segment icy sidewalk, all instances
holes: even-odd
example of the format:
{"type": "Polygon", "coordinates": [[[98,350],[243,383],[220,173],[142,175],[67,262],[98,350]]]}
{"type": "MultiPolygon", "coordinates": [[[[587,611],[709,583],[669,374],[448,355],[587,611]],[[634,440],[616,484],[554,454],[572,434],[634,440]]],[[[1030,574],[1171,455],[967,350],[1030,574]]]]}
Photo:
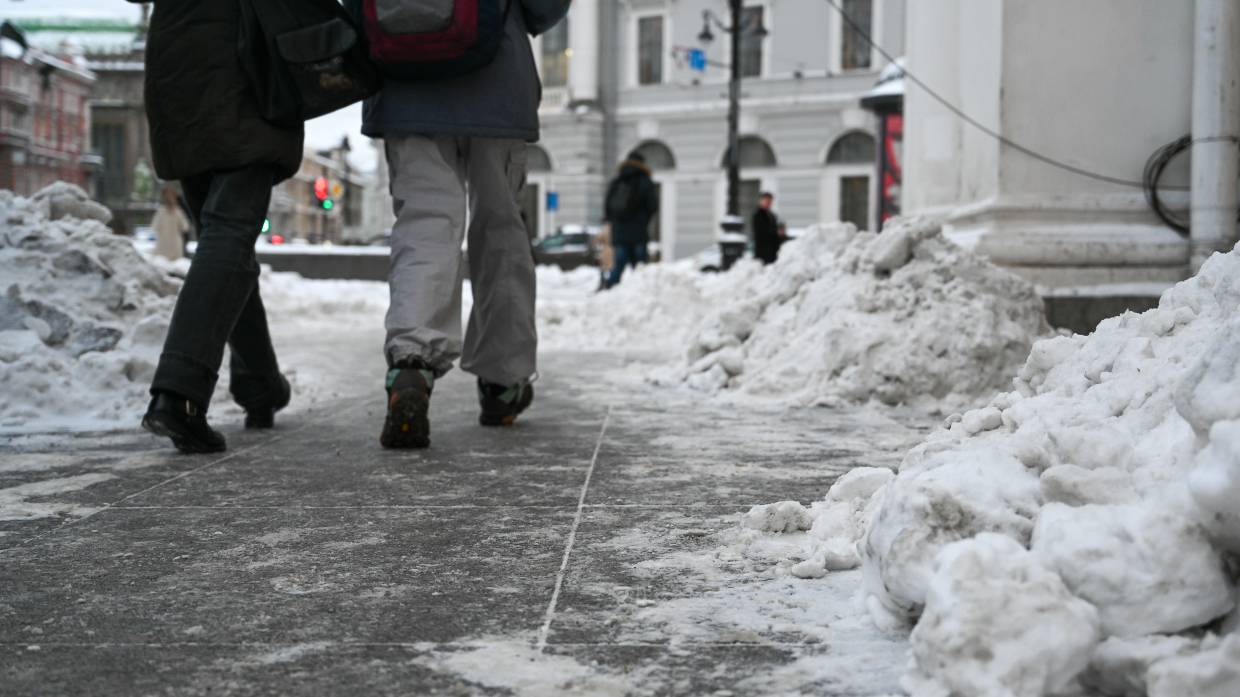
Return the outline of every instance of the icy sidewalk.
{"type": "Polygon", "coordinates": [[[434,449],[424,453],[384,453],[375,442],[383,399],[371,390],[373,354],[356,355],[338,355],[338,364],[355,370],[359,394],[288,415],[274,434],[258,436],[229,429],[231,451],[223,457],[181,457],[140,434],[12,438],[0,445],[0,681],[6,694],[516,694],[520,695],[791,694],[883,695],[893,693],[908,656],[905,642],[877,634],[853,605],[858,575],[847,572],[813,584],[770,575],[775,558],[737,543],[736,519],[756,501],[817,498],[838,474],[858,465],[893,464],[924,433],[916,419],[828,410],[748,413],[666,397],[656,404],[640,387],[604,386],[596,376],[614,362],[604,355],[547,355],[536,409],[515,431],[477,428],[472,385],[459,373],[438,386],[434,402],[434,449]]]}

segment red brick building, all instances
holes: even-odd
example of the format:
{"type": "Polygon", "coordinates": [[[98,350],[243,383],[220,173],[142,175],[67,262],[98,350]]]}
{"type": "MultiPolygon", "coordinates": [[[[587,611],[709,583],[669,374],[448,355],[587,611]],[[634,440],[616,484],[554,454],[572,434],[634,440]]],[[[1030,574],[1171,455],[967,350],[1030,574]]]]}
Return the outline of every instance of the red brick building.
{"type": "Polygon", "coordinates": [[[72,57],[61,57],[32,47],[23,51],[17,41],[0,38],[0,189],[10,189],[21,195],[28,195],[57,180],[75,183],[89,191],[93,189],[93,176],[101,164],[99,156],[91,154],[89,97],[96,76],[72,57]]]}

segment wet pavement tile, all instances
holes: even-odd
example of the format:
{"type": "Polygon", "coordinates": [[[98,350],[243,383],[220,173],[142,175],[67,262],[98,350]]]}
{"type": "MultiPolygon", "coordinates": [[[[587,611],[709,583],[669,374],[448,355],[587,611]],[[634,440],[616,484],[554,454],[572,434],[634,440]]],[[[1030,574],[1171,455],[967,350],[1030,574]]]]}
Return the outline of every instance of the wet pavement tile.
{"type": "Polygon", "coordinates": [[[378,642],[450,641],[466,636],[538,627],[547,606],[573,516],[573,509],[505,508],[437,510],[282,510],[250,509],[112,510],[0,557],[0,641],[81,642],[270,642],[351,641],[378,642]]]}

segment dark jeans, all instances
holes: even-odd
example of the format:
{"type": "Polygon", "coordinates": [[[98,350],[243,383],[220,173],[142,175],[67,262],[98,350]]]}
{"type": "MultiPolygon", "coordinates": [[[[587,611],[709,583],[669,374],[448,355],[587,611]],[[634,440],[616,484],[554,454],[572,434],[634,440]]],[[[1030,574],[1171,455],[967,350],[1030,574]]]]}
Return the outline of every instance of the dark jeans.
{"type": "Polygon", "coordinates": [[[647,244],[614,245],[614,263],[607,283],[607,287],[618,285],[626,266],[636,266],[647,261],[647,244]]]}
{"type": "Polygon", "coordinates": [[[279,369],[258,287],[259,268],[254,248],[269,206],[274,174],[268,166],[251,166],[243,169],[202,175],[181,181],[185,196],[198,226],[198,245],[177,302],[150,392],[170,392],[190,399],[205,409],[214,391],[226,343],[231,349],[230,386],[233,396],[243,407],[262,404],[277,389],[279,369]]]}

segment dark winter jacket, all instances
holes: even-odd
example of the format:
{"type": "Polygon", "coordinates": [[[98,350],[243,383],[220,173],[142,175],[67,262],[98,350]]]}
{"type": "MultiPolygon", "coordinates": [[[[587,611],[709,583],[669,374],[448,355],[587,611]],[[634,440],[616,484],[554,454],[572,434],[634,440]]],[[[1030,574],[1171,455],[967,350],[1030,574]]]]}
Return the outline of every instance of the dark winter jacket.
{"type": "MultiPolygon", "coordinates": [[[[612,211],[607,211],[606,222],[610,223],[612,230],[612,242],[613,246],[628,245],[643,245],[649,242],[649,226],[659,207],[658,193],[647,166],[643,163],[635,160],[626,160],[620,168],[617,180],[629,180],[630,185],[636,188],[636,204],[628,215],[618,215],[612,211]]],[[[612,191],[615,181],[609,185],[608,192],[612,191]]]]}
{"type": "Polygon", "coordinates": [[[232,170],[251,165],[273,165],[280,180],[294,175],[301,165],[304,129],[279,129],[261,118],[240,62],[238,49],[240,6],[237,0],[155,0],[146,49],[145,98],[155,170],[162,179],[182,179],[208,172],[232,170]]]}
{"type": "Polygon", "coordinates": [[[753,214],[752,223],[755,257],[768,264],[776,260],[780,248],[784,240],[780,233],[780,223],[777,215],[772,211],[760,208],[753,214]]]}
{"type": "Polygon", "coordinates": [[[504,34],[495,59],[482,68],[464,75],[434,80],[408,81],[386,80],[380,93],[365,102],[362,133],[374,137],[393,135],[447,135],[521,139],[532,142],[539,139],[538,109],[541,98],[541,84],[528,35],[541,33],[564,17],[568,10],[570,0],[511,0],[504,34]]]}

